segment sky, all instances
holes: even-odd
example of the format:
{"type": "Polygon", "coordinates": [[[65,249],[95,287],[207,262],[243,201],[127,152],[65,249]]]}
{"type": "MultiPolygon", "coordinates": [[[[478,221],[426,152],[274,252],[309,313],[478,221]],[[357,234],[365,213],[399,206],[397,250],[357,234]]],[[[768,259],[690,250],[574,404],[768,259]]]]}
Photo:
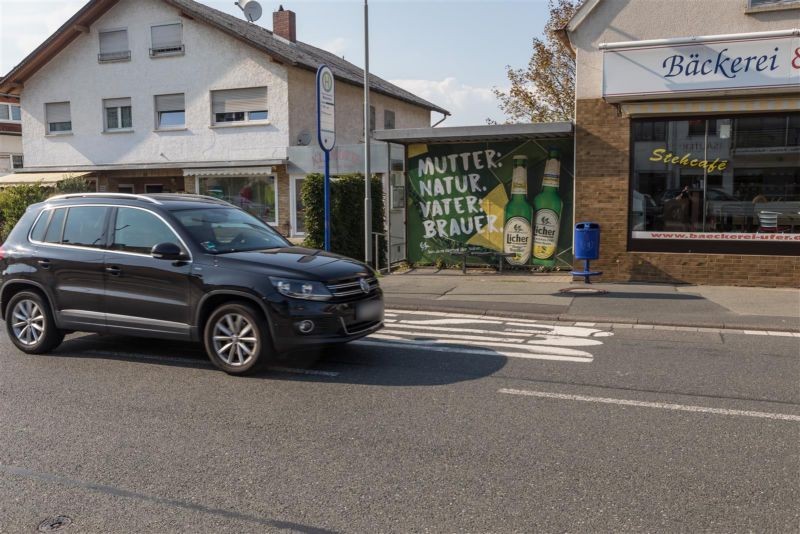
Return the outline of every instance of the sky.
{"type": "MultiPolygon", "coordinates": [[[[452,115],[442,126],[485,124],[488,118],[502,123],[505,119],[492,92],[493,87],[508,88],[505,66],[524,67],[530,58],[532,38],[541,35],[547,16],[547,0],[369,0],[370,71],[450,111],[452,115]]],[[[359,0],[308,1],[304,0],[261,0],[264,16],[256,23],[271,30],[273,12],[281,5],[296,12],[298,40],[326,49],[359,66],[364,64],[363,34],[364,29],[363,2],[359,0]]],[[[0,74],[5,74],[85,4],[86,0],[0,0],[0,74]]],[[[242,14],[233,1],[199,0],[208,5],[241,18],[242,14]]],[[[434,113],[434,122],[440,118],[434,113]]]]}

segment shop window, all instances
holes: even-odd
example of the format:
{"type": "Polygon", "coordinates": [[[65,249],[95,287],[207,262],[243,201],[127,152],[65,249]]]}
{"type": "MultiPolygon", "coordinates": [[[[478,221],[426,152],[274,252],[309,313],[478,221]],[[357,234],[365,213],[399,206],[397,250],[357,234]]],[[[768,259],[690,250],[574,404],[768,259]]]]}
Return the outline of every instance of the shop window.
{"type": "Polygon", "coordinates": [[[711,249],[722,252],[737,252],[744,245],[766,246],[776,243],[797,246],[800,242],[800,167],[797,163],[800,153],[800,113],[777,114],[691,119],[633,119],[631,130],[632,168],[631,172],[630,221],[632,247],[641,250],[675,250],[675,242],[694,242],[691,250],[711,249]],[[654,243],[664,243],[663,249],[654,243]]]}
{"type": "Polygon", "coordinates": [[[222,199],[246,211],[270,224],[277,224],[277,193],[275,176],[266,176],[228,177],[200,177],[200,193],[222,199]]]}

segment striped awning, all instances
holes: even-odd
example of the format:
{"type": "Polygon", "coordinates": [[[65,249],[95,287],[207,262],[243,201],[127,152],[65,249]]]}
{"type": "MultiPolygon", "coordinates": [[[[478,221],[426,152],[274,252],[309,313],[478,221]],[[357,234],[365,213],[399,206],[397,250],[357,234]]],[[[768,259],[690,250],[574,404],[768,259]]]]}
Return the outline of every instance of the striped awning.
{"type": "Polygon", "coordinates": [[[204,168],[184,169],[183,174],[186,176],[213,177],[228,177],[251,176],[268,176],[273,174],[273,170],[271,166],[262,166],[260,167],[226,167],[204,168]]]}
{"type": "Polygon", "coordinates": [[[54,185],[66,179],[81,177],[91,174],[87,172],[72,173],[52,172],[50,173],[14,173],[0,176],[0,188],[4,187],[29,184],[54,185]]]}
{"type": "Polygon", "coordinates": [[[773,97],[769,98],[747,99],[684,100],[678,101],[660,101],[627,103],[621,105],[624,114],[630,116],[655,115],[686,114],[740,113],[755,112],[773,112],[800,111],[800,97],[773,97]]]}

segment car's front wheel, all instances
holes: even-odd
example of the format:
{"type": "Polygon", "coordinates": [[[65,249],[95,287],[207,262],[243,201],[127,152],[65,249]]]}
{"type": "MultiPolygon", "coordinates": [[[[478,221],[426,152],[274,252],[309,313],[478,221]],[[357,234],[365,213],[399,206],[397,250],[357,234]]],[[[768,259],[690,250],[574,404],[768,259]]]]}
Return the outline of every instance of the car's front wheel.
{"type": "Polygon", "coordinates": [[[204,338],[206,350],[213,364],[229,374],[242,375],[253,371],[268,358],[271,350],[271,342],[265,320],[252,306],[242,303],[231,303],[219,306],[211,315],[205,325],[204,338]]]}
{"type": "Polygon", "coordinates": [[[62,342],[64,333],[57,328],[48,302],[40,294],[30,291],[23,291],[14,295],[9,302],[5,317],[7,333],[13,344],[25,353],[38,354],[49,352],[62,342]]]}

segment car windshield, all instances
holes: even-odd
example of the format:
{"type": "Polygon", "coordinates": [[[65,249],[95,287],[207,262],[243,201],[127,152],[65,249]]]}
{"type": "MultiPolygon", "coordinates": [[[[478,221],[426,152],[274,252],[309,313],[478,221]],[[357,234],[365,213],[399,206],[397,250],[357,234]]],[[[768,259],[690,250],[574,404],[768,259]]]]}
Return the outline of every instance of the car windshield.
{"type": "Polygon", "coordinates": [[[281,248],[290,245],[287,241],[265,223],[257,218],[241,210],[234,208],[204,208],[173,211],[173,214],[191,236],[193,240],[207,252],[213,254],[281,248]]]}

